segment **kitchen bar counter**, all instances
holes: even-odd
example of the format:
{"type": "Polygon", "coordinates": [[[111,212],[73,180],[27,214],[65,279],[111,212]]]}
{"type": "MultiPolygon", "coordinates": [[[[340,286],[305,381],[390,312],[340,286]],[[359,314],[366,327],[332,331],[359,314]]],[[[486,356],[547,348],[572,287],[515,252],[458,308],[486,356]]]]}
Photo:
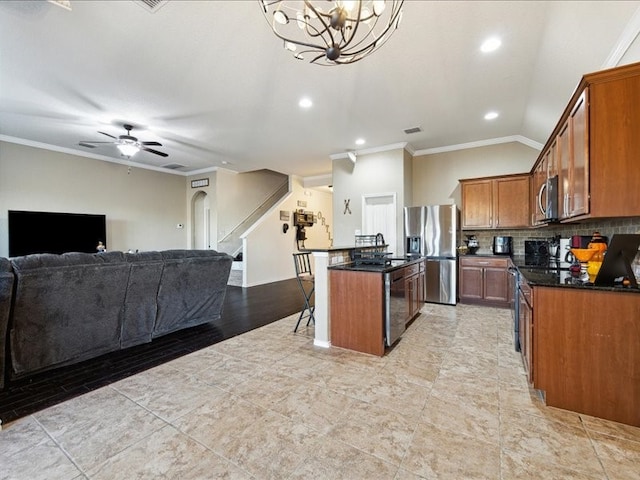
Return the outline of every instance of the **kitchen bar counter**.
{"type": "Polygon", "coordinates": [[[424,257],[410,256],[412,257],[396,258],[389,258],[385,264],[363,264],[351,263],[332,266],[328,267],[331,270],[342,270],[368,272],[387,273],[411,265],[422,262],[426,259],[424,257]]]}
{"type": "Polygon", "coordinates": [[[331,328],[330,309],[328,267],[343,264],[352,263],[355,251],[364,251],[386,249],[388,245],[366,246],[334,246],[326,248],[317,248],[301,249],[301,251],[313,253],[314,263],[313,267],[315,276],[315,307],[314,311],[315,323],[315,328],[314,345],[319,347],[328,348],[331,346],[331,336],[330,332],[331,328]]]}

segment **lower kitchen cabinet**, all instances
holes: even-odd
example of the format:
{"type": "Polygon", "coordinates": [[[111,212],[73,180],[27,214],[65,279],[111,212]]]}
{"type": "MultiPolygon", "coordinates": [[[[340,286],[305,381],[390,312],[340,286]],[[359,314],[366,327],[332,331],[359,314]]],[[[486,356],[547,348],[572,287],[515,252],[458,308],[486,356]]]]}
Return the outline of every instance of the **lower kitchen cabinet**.
{"type": "Polygon", "coordinates": [[[386,347],[391,346],[404,331],[407,325],[419,314],[424,303],[425,261],[414,261],[398,268],[388,269],[383,266],[377,272],[375,268],[341,267],[329,268],[329,285],[331,329],[331,343],[335,346],[380,356],[384,355],[386,347]]]}
{"type": "Polygon", "coordinates": [[[635,426],[640,427],[640,336],[638,313],[640,309],[640,292],[610,291],[585,288],[539,287],[533,286],[533,355],[534,387],[545,392],[545,400],[547,405],[635,426]]]}
{"type": "Polygon", "coordinates": [[[509,257],[476,256],[468,255],[459,257],[460,283],[460,303],[469,303],[508,308],[512,299],[512,288],[510,288],[509,257]]]}
{"type": "Polygon", "coordinates": [[[404,269],[406,291],[405,292],[405,297],[407,304],[408,315],[407,316],[407,322],[413,319],[420,311],[425,301],[425,262],[420,262],[404,269]]]}

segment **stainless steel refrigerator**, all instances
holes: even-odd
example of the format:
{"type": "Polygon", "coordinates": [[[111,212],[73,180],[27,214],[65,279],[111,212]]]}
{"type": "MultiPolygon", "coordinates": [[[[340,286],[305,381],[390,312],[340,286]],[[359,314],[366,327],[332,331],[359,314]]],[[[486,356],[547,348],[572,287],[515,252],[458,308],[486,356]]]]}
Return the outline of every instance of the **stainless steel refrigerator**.
{"type": "Polygon", "coordinates": [[[405,207],[404,218],[405,222],[406,254],[411,255],[421,255],[426,257],[426,267],[425,298],[426,302],[456,305],[458,296],[457,273],[457,249],[460,238],[460,211],[456,205],[432,205],[417,207],[405,207]]]}

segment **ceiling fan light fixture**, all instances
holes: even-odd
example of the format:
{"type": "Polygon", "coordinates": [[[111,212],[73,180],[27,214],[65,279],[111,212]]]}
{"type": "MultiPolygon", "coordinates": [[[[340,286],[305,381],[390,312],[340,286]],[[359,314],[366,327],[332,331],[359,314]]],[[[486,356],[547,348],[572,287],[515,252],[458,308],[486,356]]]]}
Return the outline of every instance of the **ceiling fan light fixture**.
{"type": "Polygon", "coordinates": [[[302,59],[307,52],[312,55],[310,63],[326,66],[354,63],[373,53],[384,44],[398,27],[402,14],[403,0],[362,0],[358,1],[342,0],[306,0],[302,2],[292,2],[285,0],[259,0],[263,13],[273,32],[278,38],[284,41],[285,49],[292,52],[295,58],[302,59]],[[295,50],[292,45],[300,47],[295,50]]]}
{"type": "Polygon", "coordinates": [[[140,151],[140,147],[134,143],[125,142],[125,143],[118,144],[117,147],[121,154],[126,157],[129,158],[133,156],[140,151]]]}

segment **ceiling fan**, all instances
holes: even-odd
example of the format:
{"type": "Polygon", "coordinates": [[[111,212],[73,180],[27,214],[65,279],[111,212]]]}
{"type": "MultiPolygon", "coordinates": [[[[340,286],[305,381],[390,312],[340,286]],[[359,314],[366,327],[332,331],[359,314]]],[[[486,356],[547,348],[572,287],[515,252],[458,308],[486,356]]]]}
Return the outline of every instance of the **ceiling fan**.
{"type": "Polygon", "coordinates": [[[152,146],[162,146],[162,144],[154,141],[146,142],[139,141],[137,138],[131,135],[132,125],[124,124],[123,126],[127,133],[127,134],[116,137],[110,134],[104,132],[98,131],[98,133],[103,134],[115,140],[113,141],[80,141],[78,145],[89,148],[94,148],[100,144],[115,144],[122,155],[129,158],[136,154],[140,150],[145,151],[164,157],[168,157],[168,154],[147,147],[152,146]]]}

